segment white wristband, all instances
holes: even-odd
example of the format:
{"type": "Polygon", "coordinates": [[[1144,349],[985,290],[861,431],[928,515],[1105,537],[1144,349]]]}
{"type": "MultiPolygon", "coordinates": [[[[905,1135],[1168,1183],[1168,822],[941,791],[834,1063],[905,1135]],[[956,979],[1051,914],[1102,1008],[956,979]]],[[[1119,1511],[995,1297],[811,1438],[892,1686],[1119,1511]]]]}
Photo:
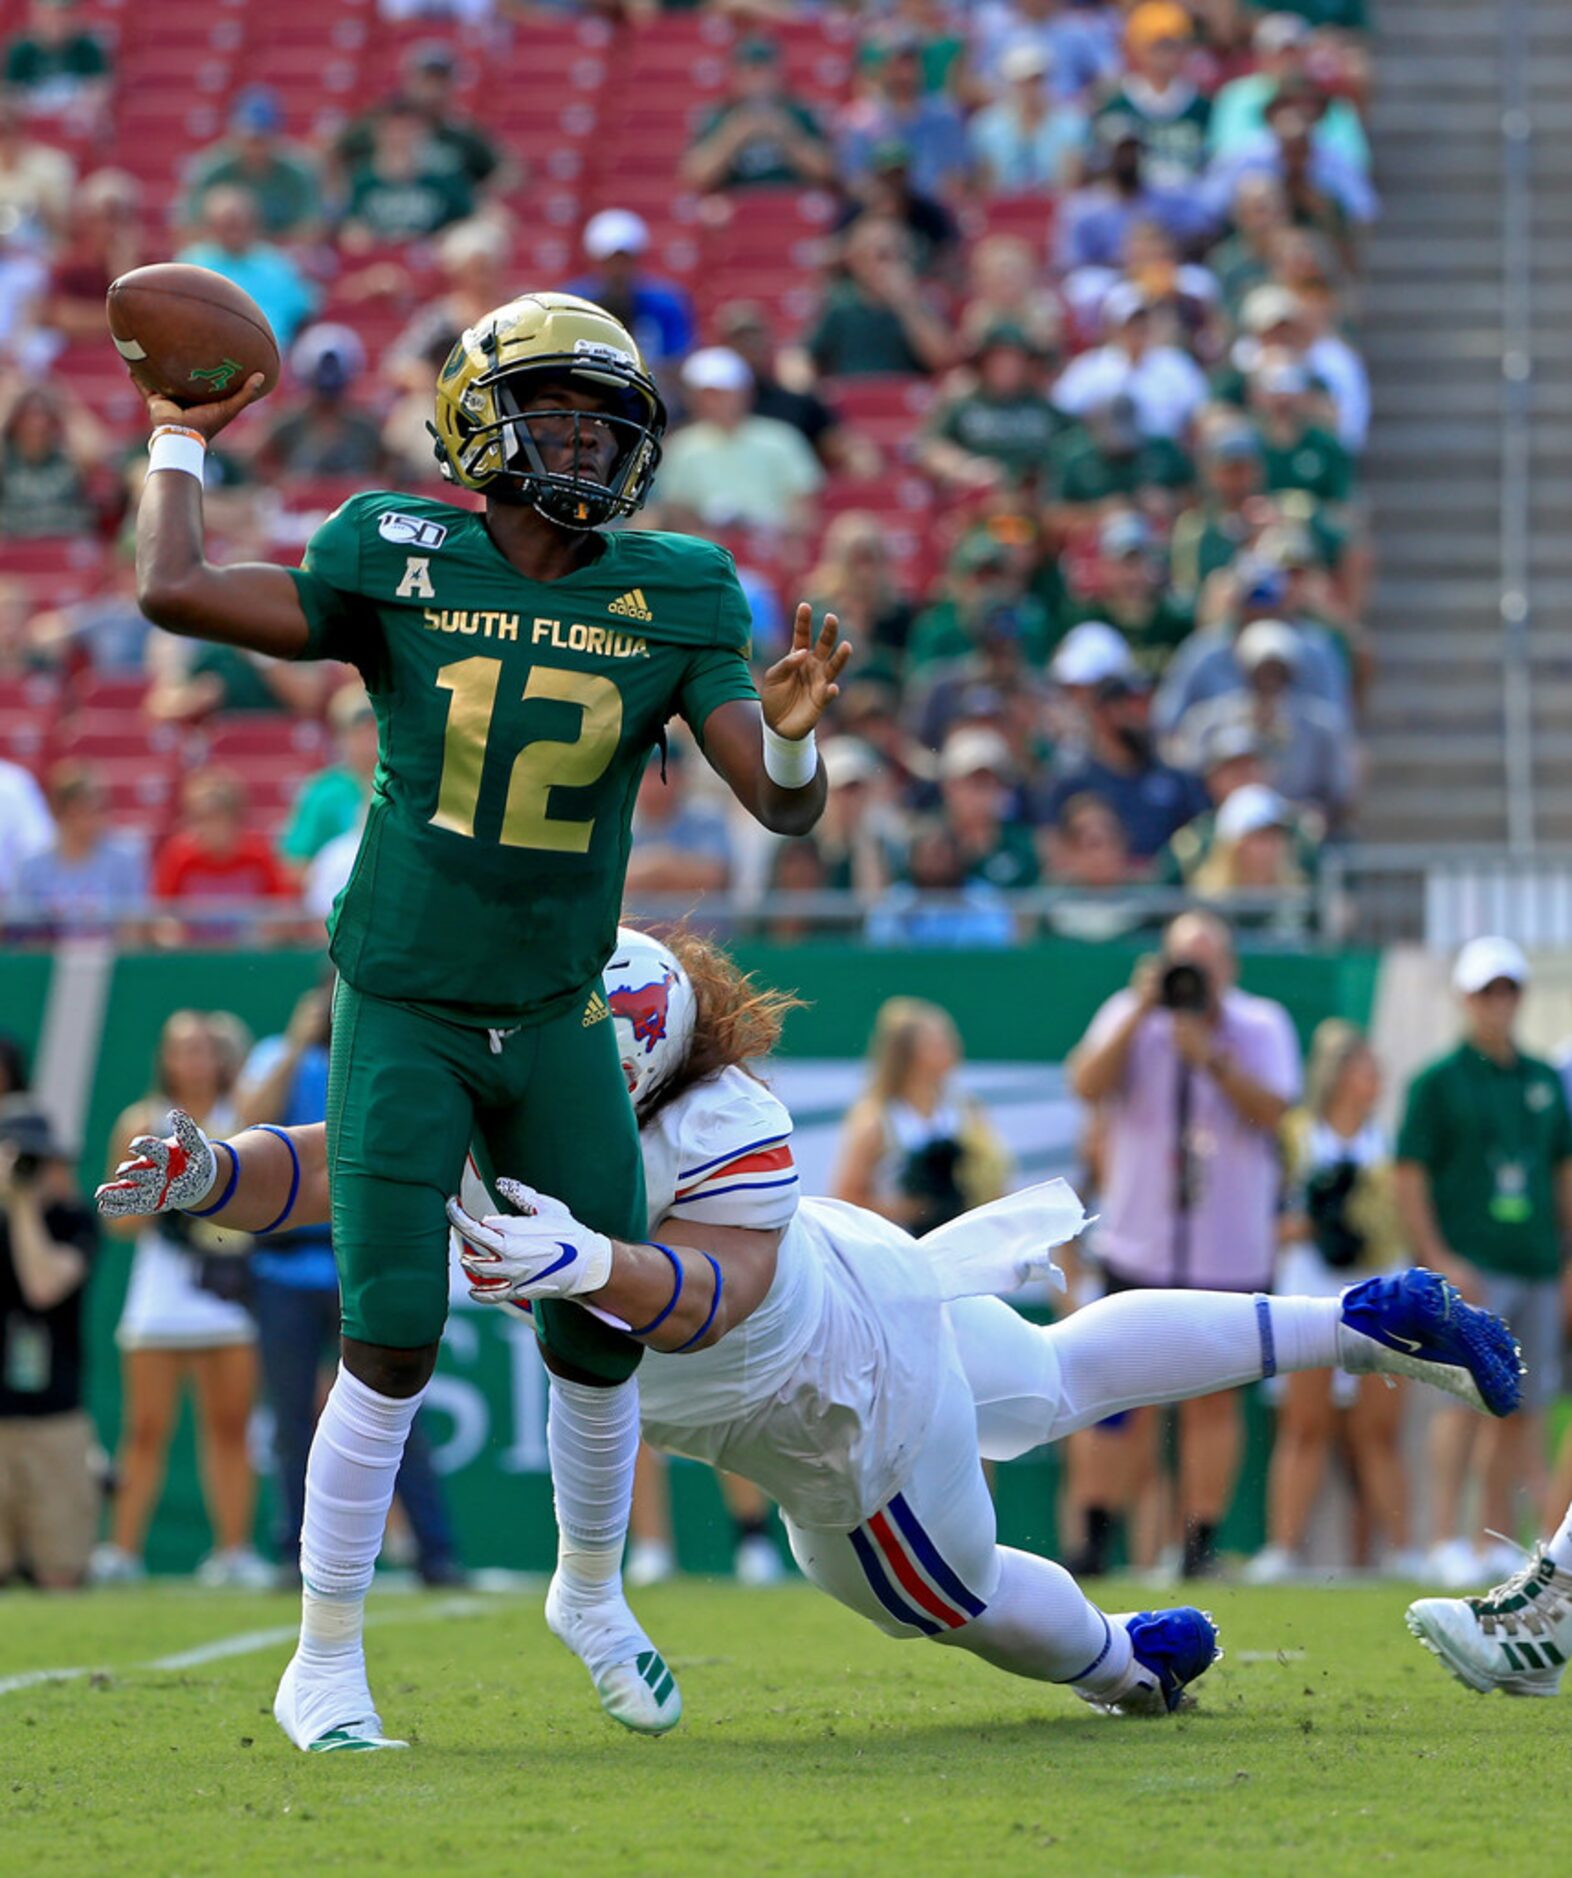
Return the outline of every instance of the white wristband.
{"type": "Polygon", "coordinates": [[[765,772],[777,786],[788,789],[799,789],[811,783],[817,771],[818,759],[814,732],[810,730],[805,737],[796,740],[780,737],[766,722],[763,726],[763,753],[765,772]]]}
{"type": "Polygon", "coordinates": [[[152,433],[149,443],[148,474],[164,469],[178,471],[195,476],[200,483],[204,479],[206,443],[197,432],[173,426],[161,426],[152,433]]]}

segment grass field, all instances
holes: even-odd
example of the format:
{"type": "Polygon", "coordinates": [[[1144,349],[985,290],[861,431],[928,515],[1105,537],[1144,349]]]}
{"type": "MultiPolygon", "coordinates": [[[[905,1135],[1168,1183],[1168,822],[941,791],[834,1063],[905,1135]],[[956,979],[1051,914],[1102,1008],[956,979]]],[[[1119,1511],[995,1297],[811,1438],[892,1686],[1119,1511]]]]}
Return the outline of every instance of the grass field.
{"type": "Polygon", "coordinates": [[[640,1608],[683,1682],[687,1719],[663,1741],[631,1737],[600,1717],[581,1669],[542,1629],[538,1593],[458,1599],[386,1594],[374,1599],[373,1672],[386,1723],[415,1743],[412,1753],[304,1758],[287,1745],[268,1714],[294,1601],[157,1586],[66,1601],[16,1595],[0,1600],[0,1870],[7,1874],[300,1872],[993,1874],[1009,1872],[1183,1874],[1480,1871],[1499,1861],[1518,1874],[1564,1872],[1572,1828],[1572,1703],[1480,1699],[1454,1684],[1403,1630],[1401,1588],[1220,1590],[1212,1601],[1229,1655],[1206,1678],[1196,1712],[1164,1723],[1100,1719],[1062,1691],[1009,1679],[950,1649],[890,1642],[801,1586],[760,1593],[694,1581],[646,1594],[640,1608]],[[34,1672],[71,1668],[72,1680],[23,1681],[34,1672]]]}

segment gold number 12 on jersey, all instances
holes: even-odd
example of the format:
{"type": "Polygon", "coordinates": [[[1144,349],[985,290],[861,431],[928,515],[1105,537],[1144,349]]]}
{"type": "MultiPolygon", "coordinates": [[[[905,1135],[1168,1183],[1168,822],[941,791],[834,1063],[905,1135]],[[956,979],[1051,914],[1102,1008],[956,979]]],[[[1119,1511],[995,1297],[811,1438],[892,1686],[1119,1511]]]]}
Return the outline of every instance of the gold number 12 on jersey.
{"type": "MultiPolygon", "coordinates": [[[[608,767],[619,743],[623,710],[620,692],[608,677],[537,666],[531,670],[523,698],[567,702],[583,711],[579,734],[573,741],[535,740],[522,747],[513,762],[500,837],[503,845],[565,853],[587,853],[595,821],[552,818],[547,811],[552,787],[583,787],[595,783],[608,767]]],[[[443,667],[436,676],[437,686],[452,693],[446,728],[438,804],[431,825],[472,838],[502,666],[501,660],[477,655],[443,667]]]]}

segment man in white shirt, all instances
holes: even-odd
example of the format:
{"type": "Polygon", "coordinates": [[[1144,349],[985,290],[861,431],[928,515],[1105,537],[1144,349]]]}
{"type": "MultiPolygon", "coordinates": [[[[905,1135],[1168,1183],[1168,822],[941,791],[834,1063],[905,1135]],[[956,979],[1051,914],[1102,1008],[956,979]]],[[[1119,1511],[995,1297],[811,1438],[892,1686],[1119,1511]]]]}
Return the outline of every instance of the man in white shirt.
{"type": "Polygon", "coordinates": [[[12,898],[17,891],[22,863],[53,846],[55,839],[55,826],[39,783],[27,769],[0,758],[0,903],[12,898]]]}
{"type": "Polygon", "coordinates": [[[1102,309],[1104,344],[1073,359],[1052,390],[1053,403],[1073,416],[1080,416],[1120,395],[1131,398],[1142,434],[1147,437],[1180,437],[1209,394],[1206,378],[1193,358],[1177,347],[1154,342],[1152,307],[1139,287],[1123,281],[1107,294],[1102,309]]]}

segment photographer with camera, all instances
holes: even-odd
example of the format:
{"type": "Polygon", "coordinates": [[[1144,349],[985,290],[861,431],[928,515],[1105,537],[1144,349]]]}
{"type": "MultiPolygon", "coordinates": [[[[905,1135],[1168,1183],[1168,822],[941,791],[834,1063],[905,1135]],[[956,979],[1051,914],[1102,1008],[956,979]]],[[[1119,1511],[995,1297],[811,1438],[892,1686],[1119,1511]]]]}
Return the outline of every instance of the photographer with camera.
{"type": "MultiPolygon", "coordinates": [[[[336,1356],[340,1331],[340,1295],[331,1232],[325,1225],[276,1232],[258,1240],[249,1258],[249,1302],[256,1321],[263,1390],[273,1416],[273,1459],[280,1506],[275,1537],[282,1581],[296,1584],[308,1456],[319,1412],[319,1383],[325,1361],[336,1356]]],[[[257,1042],[237,1083],[237,1110],[249,1123],[296,1127],[322,1121],[326,1113],[333,975],[329,968],[324,981],[299,997],[285,1032],[257,1042]]],[[[414,1538],[420,1577],[430,1587],[449,1587],[462,1582],[452,1528],[434,1466],[422,1416],[417,1416],[401,1460],[395,1489],[414,1538]]]]}
{"type": "MultiPolygon", "coordinates": [[[[1321,1022],[1313,1037],[1307,1066],[1305,1103],[1288,1115],[1282,1135],[1289,1205],[1281,1223],[1277,1290],[1280,1294],[1331,1297],[1361,1279],[1389,1272],[1408,1263],[1397,1208],[1389,1139],[1375,1115],[1382,1088],[1381,1068],[1370,1043],[1356,1026],[1335,1017],[1321,1022]]],[[[1337,1369],[1284,1378],[1268,1483],[1268,1542],[1246,1571],[1249,1582],[1276,1583],[1292,1574],[1333,1446],[1348,1451],[1364,1528],[1384,1537],[1383,1568],[1393,1576],[1419,1576],[1420,1561],[1410,1549],[1408,1490],[1399,1445],[1402,1393],[1337,1369]]]]}
{"type": "Polygon", "coordinates": [[[96,1528],[100,1489],[89,1464],[95,1436],[83,1403],[82,1295],[97,1242],[96,1216],[77,1194],[65,1153],[54,1138],[48,1120],[26,1094],[0,1097],[0,1586],[23,1568],[31,1582],[43,1589],[70,1589],[83,1582],[96,1528]]]}
{"type": "Polygon", "coordinates": [[[871,1046],[869,1084],[847,1115],[831,1196],[879,1213],[917,1237],[1002,1194],[1008,1184],[1010,1158],[978,1102],[960,1090],[954,1078],[961,1061],[961,1043],[950,1015],[939,1006],[909,996],[888,999],[877,1014],[871,1046]]]}
{"type": "MultiPolygon", "coordinates": [[[[1068,1065],[1072,1091],[1102,1114],[1105,1170],[1097,1244],[1108,1293],[1138,1288],[1195,1288],[1246,1292],[1271,1288],[1280,1182],[1277,1131],[1300,1088],[1300,1056],[1293,1025],[1282,1005],[1239,991],[1232,939],[1226,924],[1211,913],[1189,912],[1171,922],[1159,958],[1142,962],[1130,986],[1101,1007],[1068,1065]]],[[[1203,1575],[1212,1568],[1215,1531],[1231,1501],[1242,1441],[1237,1403],[1226,1393],[1180,1405],[1179,1501],[1184,1523],[1186,1576],[1203,1575]]],[[[1131,1422],[1131,1439],[1151,1443],[1156,1435],[1155,1412],[1142,1410],[1131,1422]]]]}

